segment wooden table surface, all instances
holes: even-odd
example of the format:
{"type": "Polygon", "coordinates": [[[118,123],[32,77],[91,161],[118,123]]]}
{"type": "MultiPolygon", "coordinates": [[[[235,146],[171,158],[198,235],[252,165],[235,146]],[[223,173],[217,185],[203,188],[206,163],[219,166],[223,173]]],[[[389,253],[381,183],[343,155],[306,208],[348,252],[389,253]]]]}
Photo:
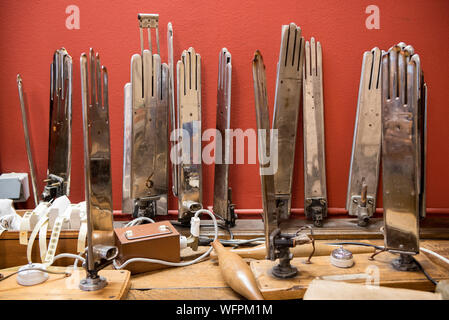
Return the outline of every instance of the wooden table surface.
{"type": "MultiPolygon", "coordinates": [[[[225,282],[222,276],[217,261],[210,258],[202,262],[184,267],[174,267],[137,275],[131,275],[131,284],[126,299],[133,300],[235,300],[244,299],[232,290],[225,282]]],[[[421,240],[421,247],[429,249],[449,258],[449,240],[421,240]]],[[[199,247],[198,251],[194,252],[189,248],[182,250],[182,259],[185,261],[193,259],[197,257],[210,247],[199,247]]],[[[433,262],[437,264],[449,273],[449,266],[440,260],[428,254],[421,252],[433,262]]],[[[367,242],[379,245],[383,245],[383,240],[374,239],[367,242]]],[[[18,267],[6,269],[0,271],[11,270],[17,269],[18,267]]],[[[332,240],[317,240],[325,242],[332,242],[332,240]]]]}

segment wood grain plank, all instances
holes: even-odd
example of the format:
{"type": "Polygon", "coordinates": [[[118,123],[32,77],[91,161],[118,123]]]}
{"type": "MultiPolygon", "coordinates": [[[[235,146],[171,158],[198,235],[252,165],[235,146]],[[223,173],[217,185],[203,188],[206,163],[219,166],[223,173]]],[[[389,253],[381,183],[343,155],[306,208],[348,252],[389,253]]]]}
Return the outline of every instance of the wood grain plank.
{"type": "MultiPolygon", "coordinates": [[[[129,289],[130,283],[130,272],[125,270],[102,270],[99,274],[105,277],[109,284],[101,290],[88,292],[79,290],[79,281],[85,277],[85,271],[82,269],[74,270],[70,268],[58,267],[51,267],[50,270],[61,271],[67,271],[71,273],[71,277],[65,277],[65,275],[53,274],[49,274],[49,279],[43,283],[38,285],[26,287],[19,285],[16,280],[16,275],[5,280],[0,283],[0,300],[117,300],[125,298],[129,289]]],[[[1,271],[5,276],[11,273],[11,271],[5,271],[1,271]]]]}
{"type": "Polygon", "coordinates": [[[244,299],[236,293],[231,288],[227,287],[225,288],[182,288],[160,289],[141,290],[131,289],[128,294],[127,299],[130,300],[239,300],[244,299]]]}
{"type": "Polygon", "coordinates": [[[207,260],[193,265],[182,267],[177,267],[160,270],[142,274],[134,275],[131,279],[131,289],[152,289],[175,288],[200,288],[223,287],[228,287],[221,274],[218,264],[211,260],[207,260]]]}

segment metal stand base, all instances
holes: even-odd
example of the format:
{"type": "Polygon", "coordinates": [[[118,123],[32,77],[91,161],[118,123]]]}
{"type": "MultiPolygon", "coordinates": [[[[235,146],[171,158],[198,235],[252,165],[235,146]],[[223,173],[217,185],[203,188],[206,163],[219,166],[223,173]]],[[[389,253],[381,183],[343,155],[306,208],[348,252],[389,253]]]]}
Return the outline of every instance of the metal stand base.
{"type": "Polygon", "coordinates": [[[82,291],[94,291],[99,290],[103,288],[107,285],[107,282],[105,278],[101,276],[97,276],[96,278],[87,277],[80,282],[79,287],[82,291]]]}
{"type": "Polygon", "coordinates": [[[297,275],[298,273],[298,269],[295,267],[288,264],[288,266],[282,266],[280,263],[272,268],[272,273],[275,277],[284,279],[289,278],[291,278],[297,275]]]}
{"type": "Polygon", "coordinates": [[[314,226],[318,227],[322,227],[323,226],[323,222],[322,218],[318,219],[315,219],[314,222],[314,226]]]}
{"type": "Polygon", "coordinates": [[[415,262],[411,255],[404,254],[400,254],[400,258],[394,259],[391,263],[394,269],[395,269],[399,271],[415,271],[420,270],[418,266],[415,262]]]}
{"type": "Polygon", "coordinates": [[[363,227],[367,227],[369,223],[370,219],[368,216],[358,216],[358,226],[363,227]]]}
{"type": "Polygon", "coordinates": [[[305,213],[307,218],[311,220],[313,220],[315,228],[316,227],[322,227],[323,225],[323,220],[327,214],[327,204],[325,199],[323,198],[307,198],[305,204],[305,213]]]}

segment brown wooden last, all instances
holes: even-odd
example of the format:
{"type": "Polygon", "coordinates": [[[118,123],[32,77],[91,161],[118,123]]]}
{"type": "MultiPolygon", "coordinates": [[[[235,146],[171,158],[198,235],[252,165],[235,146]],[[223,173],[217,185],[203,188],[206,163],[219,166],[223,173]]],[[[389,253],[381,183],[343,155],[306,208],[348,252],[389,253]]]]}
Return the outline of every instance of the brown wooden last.
{"type": "Polygon", "coordinates": [[[216,239],[212,244],[212,245],[218,257],[219,264],[223,277],[228,285],[235,291],[250,300],[264,300],[262,295],[259,290],[253,274],[251,270],[247,264],[240,256],[225,249],[221,243],[216,239]]]}

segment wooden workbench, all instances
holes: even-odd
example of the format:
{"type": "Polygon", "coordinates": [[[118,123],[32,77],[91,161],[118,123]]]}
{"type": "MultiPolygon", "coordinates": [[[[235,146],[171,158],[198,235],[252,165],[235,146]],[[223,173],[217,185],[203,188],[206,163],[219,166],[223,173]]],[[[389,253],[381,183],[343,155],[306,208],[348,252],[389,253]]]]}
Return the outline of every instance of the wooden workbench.
{"type": "MultiPolygon", "coordinates": [[[[129,293],[124,297],[128,299],[177,299],[181,300],[222,299],[243,299],[226,284],[216,261],[210,259],[203,262],[184,267],[170,268],[139,275],[131,276],[131,283],[129,293]]],[[[315,238],[328,242],[338,239],[356,241],[360,239],[368,240],[374,244],[383,245],[382,234],[380,230],[382,223],[381,219],[374,219],[368,228],[358,228],[356,219],[330,219],[325,222],[327,228],[315,228],[315,238]]],[[[442,255],[449,258],[449,219],[424,219],[425,224],[421,224],[421,238],[426,240],[421,240],[421,245],[442,255]]],[[[263,236],[263,225],[260,219],[254,220],[239,220],[237,226],[232,229],[235,238],[245,239],[263,236]]],[[[193,259],[209,248],[201,246],[195,253],[188,248],[182,252],[183,261],[193,259]]],[[[298,219],[291,221],[289,226],[285,226],[287,231],[296,229],[308,221],[298,219]]],[[[434,257],[426,255],[431,261],[437,264],[446,271],[449,279],[449,267],[434,257]]],[[[212,236],[214,230],[209,227],[202,227],[202,235],[212,236]]],[[[219,234],[220,238],[229,238],[228,231],[220,229],[219,234]]],[[[0,238],[7,240],[14,235],[4,233],[0,238]]],[[[124,222],[116,221],[114,227],[120,227],[124,222]]],[[[190,229],[186,228],[180,232],[188,234],[190,229]]],[[[14,237],[14,243],[18,244],[18,240],[14,237]]],[[[425,270],[429,272],[432,276],[432,270],[425,270]]],[[[210,221],[203,221],[202,223],[210,223],[210,221]]],[[[425,279],[423,275],[421,281],[425,279]]]]}

